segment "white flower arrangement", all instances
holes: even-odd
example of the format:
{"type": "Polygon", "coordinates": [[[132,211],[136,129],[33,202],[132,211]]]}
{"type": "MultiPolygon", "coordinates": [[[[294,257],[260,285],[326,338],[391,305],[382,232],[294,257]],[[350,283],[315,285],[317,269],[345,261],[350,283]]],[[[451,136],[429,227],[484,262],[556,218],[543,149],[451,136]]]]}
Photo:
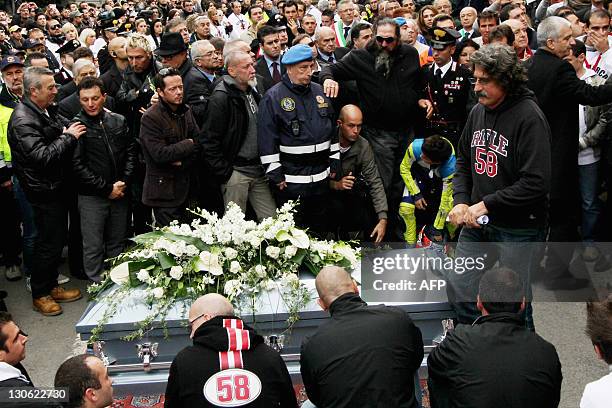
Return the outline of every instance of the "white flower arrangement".
{"type": "MultiPolygon", "coordinates": [[[[135,246],[112,260],[112,267],[101,284],[90,286],[89,292],[96,296],[114,284],[121,285],[124,295],[138,287],[144,290],[146,299],[152,307],[152,314],[145,319],[137,335],[142,337],[147,329],[142,326],[151,324],[156,320],[164,321],[167,310],[178,299],[194,299],[206,293],[217,293],[224,294],[237,305],[262,292],[278,288],[283,294],[283,300],[291,313],[290,322],[296,322],[298,313],[310,300],[309,292],[298,279],[300,268],[305,268],[315,275],[324,266],[332,264],[354,269],[361,253],[345,242],[321,241],[309,236],[306,231],[296,227],[293,216],[295,204],[291,201],[279,209],[274,217],[267,218],[259,223],[247,220],[237,204],[230,203],[223,218],[203,210],[194,213],[200,217],[190,224],[173,223],[169,226],[134,238],[135,246]]],[[[116,295],[111,302],[122,302],[116,295]]]]}

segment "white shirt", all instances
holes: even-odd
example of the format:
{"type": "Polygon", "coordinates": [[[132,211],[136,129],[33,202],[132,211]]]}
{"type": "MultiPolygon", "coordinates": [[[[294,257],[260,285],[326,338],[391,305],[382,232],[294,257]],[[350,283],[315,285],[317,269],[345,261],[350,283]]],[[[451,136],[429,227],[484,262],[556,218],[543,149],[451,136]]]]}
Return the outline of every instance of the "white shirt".
{"type": "Polygon", "coordinates": [[[4,381],[6,380],[15,378],[24,381],[25,385],[30,385],[30,383],[20,370],[13,366],[5,362],[0,362],[0,381],[4,381]]]}
{"type": "Polygon", "coordinates": [[[239,39],[243,32],[247,31],[250,25],[249,21],[248,21],[243,14],[237,15],[233,12],[228,18],[228,20],[233,27],[233,29],[230,35],[230,39],[239,39]]]}
{"type": "MultiPolygon", "coordinates": [[[[585,44],[586,48],[586,56],[584,65],[586,69],[593,70],[599,76],[607,80],[612,70],[612,38],[608,35],[608,41],[610,48],[605,53],[601,53],[593,47],[585,44]]],[[[585,43],[586,35],[578,38],[585,43]]]]}
{"type": "MultiPolygon", "coordinates": [[[[588,147],[578,152],[578,164],[582,166],[592,164],[598,162],[600,159],[601,153],[599,147],[588,147]]],[[[583,135],[586,131],[586,120],[585,113],[586,107],[583,105],[579,105],[579,137],[583,135]]],[[[580,79],[584,81],[589,78],[597,75],[593,70],[587,69],[585,73],[580,79]]]]}
{"type": "Polygon", "coordinates": [[[609,368],[611,372],[607,375],[596,381],[590,383],[586,385],[580,402],[580,408],[609,408],[612,400],[612,364],[609,368]]]}
{"type": "Polygon", "coordinates": [[[437,64],[434,63],[433,68],[433,72],[435,77],[435,75],[437,70],[440,69],[442,70],[442,76],[443,78],[451,67],[453,62],[452,58],[451,58],[448,63],[441,67],[438,67],[437,64]]]}

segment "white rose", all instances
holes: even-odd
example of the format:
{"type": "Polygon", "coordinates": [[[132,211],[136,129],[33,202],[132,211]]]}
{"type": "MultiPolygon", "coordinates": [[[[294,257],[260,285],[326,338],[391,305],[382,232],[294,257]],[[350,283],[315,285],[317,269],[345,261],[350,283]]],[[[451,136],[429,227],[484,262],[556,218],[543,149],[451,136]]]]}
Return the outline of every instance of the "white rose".
{"type": "Polygon", "coordinates": [[[265,266],[259,264],[255,266],[255,271],[258,276],[258,277],[263,278],[267,276],[265,266]]]}
{"type": "Polygon", "coordinates": [[[176,280],[180,280],[183,275],[183,268],[180,266],[172,266],[169,273],[172,278],[176,280]]]}
{"type": "Polygon", "coordinates": [[[137,279],[141,281],[142,282],[146,282],[149,280],[150,276],[148,271],[144,269],[140,269],[140,270],[137,274],[137,279]]]}
{"type": "Polygon", "coordinates": [[[228,280],[224,286],[224,292],[227,296],[231,297],[235,297],[237,295],[241,293],[241,284],[239,280],[228,280]]]}
{"type": "Polygon", "coordinates": [[[275,246],[268,246],[266,249],[266,254],[270,257],[274,259],[276,259],[279,257],[280,253],[280,248],[275,246]]]}
{"type": "Polygon", "coordinates": [[[285,257],[287,258],[291,258],[296,255],[298,248],[292,245],[290,245],[285,248],[285,257]]]}
{"type": "Polygon", "coordinates": [[[230,265],[230,272],[233,273],[237,273],[241,271],[243,269],[238,261],[232,261],[230,265]]]}
{"type": "Polygon", "coordinates": [[[164,294],[164,292],[163,288],[159,287],[155,287],[152,292],[155,298],[159,299],[163,298],[164,294]]]}
{"type": "Polygon", "coordinates": [[[249,242],[250,242],[251,246],[258,248],[259,247],[261,243],[261,239],[260,238],[255,236],[256,237],[252,237],[249,242]]]}
{"type": "Polygon", "coordinates": [[[237,251],[232,248],[229,248],[229,247],[224,250],[224,254],[225,256],[228,260],[232,260],[236,258],[238,254],[237,251]]]}

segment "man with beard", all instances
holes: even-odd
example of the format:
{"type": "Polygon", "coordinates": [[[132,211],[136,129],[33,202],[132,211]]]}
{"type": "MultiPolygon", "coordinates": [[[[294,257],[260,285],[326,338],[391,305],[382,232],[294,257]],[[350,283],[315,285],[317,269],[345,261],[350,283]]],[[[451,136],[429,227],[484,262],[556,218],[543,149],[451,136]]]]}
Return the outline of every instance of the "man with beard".
{"type": "Polygon", "coordinates": [[[251,56],[245,52],[235,51],[229,54],[225,60],[227,73],[215,88],[210,98],[206,118],[201,136],[205,159],[222,186],[225,206],[233,201],[246,213],[247,202],[251,204],[259,221],[274,215],[276,206],[260,161],[257,148],[257,114],[260,97],[256,91],[255,70],[251,56]]]}
{"type": "Polygon", "coordinates": [[[16,202],[13,192],[11,153],[7,138],[7,128],[9,120],[14,108],[23,96],[23,85],[24,67],[20,59],[14,56],[6,56],[0,63],[0,70],[4,84],[0,92],[0,213],[3,219],[2,224],[3,231],[0,235],[0,246],[3,257],[1,262],[5,268],[5,277],[10,281],[22,279],[22,272],[20,266],[21,262],[19,258],[19,244],[21,240],[21,234],[16,202]]]}
{"type": "Polygon", "coordinates": [[[61,25],[58,20],[52,19],[47,24],[48,35],[46,44],[47,48],[54,53],[57,53],[59,48],[64,44],[65,40],[65,36],[62,34],[61,25]]]}
{"type": "Polygon", "coordinates": [[[320,75],[325,94],[331,97],[337,97],[339,88],[337,81],[355,80],[361,97],[364,122],[362,134],[370,143],[375,154],[379,171],[384,184],[390,211],[388,235],[390,239],[399,239],[400,232],[393,229],[399,226],[397,213],[403,189],[399,169],[403,155],[412,139],[414,122],[422,118],[424,108],[428,118],[433,112],[433,107],[430,101],[424,98],[425,80],[419,64],[419,55],[413,47],[401,43],[399,26],[393,19],[380,19],[375,28],[376,40],[364,49],[353,50],[337,63],[323,68],[320,75]]]}

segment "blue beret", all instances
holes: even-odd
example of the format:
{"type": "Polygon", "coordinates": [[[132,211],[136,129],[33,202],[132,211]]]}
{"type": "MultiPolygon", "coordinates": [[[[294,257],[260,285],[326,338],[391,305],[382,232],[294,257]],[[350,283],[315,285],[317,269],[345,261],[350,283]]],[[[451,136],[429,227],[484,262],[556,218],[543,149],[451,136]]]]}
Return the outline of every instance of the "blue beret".
{"type": "Polygon", "coordinates": [[[400,27],[404,25],[407,22],[405,18],[401,17],[398,17],[394,18],[394,20],[400,27]]]}
{"type": "Polygon", "coordinates": [[[282,63],[285,65],[290,65],[295,64],[300,62],[313,60],[312,50],[311,47],[305,44],[299,44],[292,47],[286,52],[282,58],[282,63]]]}

